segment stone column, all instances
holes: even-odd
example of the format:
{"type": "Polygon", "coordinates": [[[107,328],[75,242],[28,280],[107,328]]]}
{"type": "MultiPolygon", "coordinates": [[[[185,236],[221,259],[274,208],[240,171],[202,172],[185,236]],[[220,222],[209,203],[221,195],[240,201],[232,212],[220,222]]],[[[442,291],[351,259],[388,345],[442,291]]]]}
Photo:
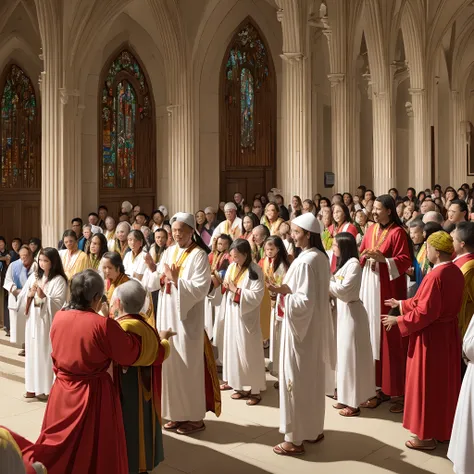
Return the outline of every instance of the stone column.
{"type": "Polygon", "coordinates": [[[393,137],[392,132],[391,96],[389,91],[376,91],[376,84],[372,84],[373,136],[373,175],[374,191],[376,195],[386,194],[391,187],[395,187],[396,181],[396,173],[392,142],[393,137]]]}
{"type": "Polygon", "coordinates": [[[301,53],[283,53],[281,56],[283,60],[283,118],[282,123],[283,163],[281,188],[286,196],[299,195],[303,199],[312,197],[313,190],[311,180],[312,173],[311,168],[311,162],[308,150],[309,146],[308,121],[309,99],[307,75],[307,58],[301,53]]]}
{"type": "Polygon", "coordinates": [[[428,130],[428,114],[426,92],[424,89],[409,89],[412,98],[414,139],[414,172],[412,181],[413,185],[418,192],[428,187],[431,187],[431,161],[428,130]]]}
{"type": "Polygon", "coordinates": [[[451,165],[451,172],[450,183],[456,190],[464,182],[467,172],[466,168],[467,158],[466,159],[465,133],[466,127],[464,123],[463,102],[461,95],[458,91],[451,91],[451,148],[452,152],[451,165]]]}
{"type": "MultiPolygon", "coordinates": [[[[408,173],[410,180],[415,177],[415,144],[414,121],[414,115],[413,106],[411,102],[406,102],[405,107],[406,111],[409,121],[409,145],[408,164],[409,168],[408,173]]],[[[421,191],[421,188],[414,188],[416,189],[421,191]]],[[[410,181],[409,185],[412,186],[412,182],[410,181]]],[[[402,192],[405,190],[399,190],[402,192]]]]}

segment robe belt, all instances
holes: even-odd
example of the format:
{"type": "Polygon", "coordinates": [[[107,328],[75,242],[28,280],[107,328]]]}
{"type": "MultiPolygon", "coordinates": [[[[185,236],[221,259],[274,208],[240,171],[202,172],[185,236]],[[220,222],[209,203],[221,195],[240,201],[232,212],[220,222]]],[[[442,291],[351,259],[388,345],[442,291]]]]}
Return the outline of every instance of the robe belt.
{"type": "Polygon", "coordinates": [[[110,377],[109,373],[105,370],[97,373],[81,375],[79,374],[72,374],[64,372],[60,370],[55,370],[55,372],[57,379],[70,382],[79,382],[84,381],[86,382],[102,378],[110,377]]]}

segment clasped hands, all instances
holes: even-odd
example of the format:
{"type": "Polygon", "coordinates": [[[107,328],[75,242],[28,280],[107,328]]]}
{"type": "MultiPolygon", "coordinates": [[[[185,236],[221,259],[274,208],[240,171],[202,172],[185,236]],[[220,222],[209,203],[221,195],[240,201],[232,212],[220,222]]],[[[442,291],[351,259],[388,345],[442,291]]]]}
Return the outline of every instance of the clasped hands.
{"type": "Polygon", "coordinates": [[[38,297],[42,299],[46,297],[46,296],[42,288],[36,284],[31,287],[29,292],[28,295],[29,298],[33,298],[36,293],[38,297]]]}
{"type": "Polygon", "coordinates": [[[286,284],[279,286],[277,286],[272,283],[267,282],[266,285],[269,291],[273,293],[284,295],[291,294],[292,292],[290,288],[286,284]]]}
{"type": "Polygon", "coordinates": [[[173,283],[177,288],[178,283],[179,273],[179,267],[178,267],[174,264],[171,265],[171,268],[168,264],[164,264],[164,268],[165,282],[173,283]]]}
{"type": "Polygon", "coordinates": [[[363,251],[361,256],[362,256],[373,259],[375,261],[381,263],[385,263],[386,259],[382,252],[380,250],[372,249],[367,249],[363,251]]]}
{"type": "Polygon", "coordinates": [[[238,288],[233,281],[224,281],[223,284],[224,288],[229,291],[230,291],[235,294],[237,292],[238,288]]]}
{"type": "MultiPolygon", "coordinates": [[[[386,331],[389,331],[392,327],[393,326],[397,324],[397,316],[393,316],[387,315],[386,316],[382,316],[382,323],[386,329],[386,331]]],[[[393,298],[384,301],[385,306],[387,306],[393,308],[393,309],[399,307],[400,301],[397,300],[393,298]]]]}

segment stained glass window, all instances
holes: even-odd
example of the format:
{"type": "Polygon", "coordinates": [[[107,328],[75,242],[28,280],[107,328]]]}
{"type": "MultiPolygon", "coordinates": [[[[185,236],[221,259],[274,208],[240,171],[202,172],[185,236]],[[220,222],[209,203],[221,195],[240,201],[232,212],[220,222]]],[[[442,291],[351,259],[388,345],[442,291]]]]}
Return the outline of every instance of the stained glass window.
{"type": "Polygon", "coordinates": [[[37,123],[38,112],[35,93],[32,83],[19,66],[11,65],[6,75],[1,93],[0,144],[1,166],[1,188],[34,188],[38,186],[39,162],[39,139],[37,123]]]}
{"type": "Polygon", "coordinates": [[[228,107],[239,105],[240,115],[240,144],[242,151],[249,148],[254,149],[255,143],[255,103],[256,97],[269,75],[269,62],[266,48],[255,27],[249,22],[236,34],[230,48],[225,70],[226,86],[226,94],[225,99],[228,107]]]}
{"type": "Polygon", "coordinates": [[[102,93],[102,185],[106,188],[131,188],[135,187],[136,167],[136,138],[138,122],[149,116],[150,112],[150,100],[145,76],[137,60],[130,52],[125,50],[121,52],[111,65],[108,71],[102,93]]]}

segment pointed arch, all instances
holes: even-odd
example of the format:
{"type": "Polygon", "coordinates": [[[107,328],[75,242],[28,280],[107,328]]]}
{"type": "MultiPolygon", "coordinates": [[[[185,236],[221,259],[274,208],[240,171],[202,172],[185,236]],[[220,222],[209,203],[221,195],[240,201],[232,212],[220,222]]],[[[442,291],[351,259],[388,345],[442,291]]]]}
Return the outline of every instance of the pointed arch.
{"type": "Polygon", "coordinates": [[[220,138],[220,169],[221,173],[220,186],[222,199],[230,199],[236,191],[242,192],[248,200],[256,193],[262,193],[275,185],[276,167],[276,78],[274,65],[268,45],[262,33],[251,17],[247,17],[235,30],[223,59],[220,75],[220,118],[219,122],[220,138]]]}
{"type": "Polygon", "coordinates": [[[156,147],[155,106],[148,76],[138,56],[130,45],[126,44],[114,52],[104,66],[99,83],[99,185],[99,194],[100,202],[118,211],[122,201],[127,200],[147,208],[154,208],[156,204],[156,147]]]}
{"type": "Polygon", "coordinates": [[[0,78],[0,189],[2,193],[2,201],[0,205],[0,227],[7,240],[17,236],[28,239],[34,236],[40,236],[40,198],[41,176],[41,114],[38,99],[33,85],[30,78],[16,62],[8,62],[0,78]]]}

